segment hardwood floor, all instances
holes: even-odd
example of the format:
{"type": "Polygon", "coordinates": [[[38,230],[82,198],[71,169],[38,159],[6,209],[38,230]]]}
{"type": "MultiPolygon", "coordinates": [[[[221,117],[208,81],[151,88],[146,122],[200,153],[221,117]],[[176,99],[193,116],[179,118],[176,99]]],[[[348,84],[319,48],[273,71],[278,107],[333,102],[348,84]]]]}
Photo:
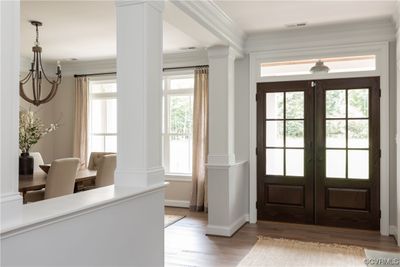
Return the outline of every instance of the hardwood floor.
{"type": "Polygon", "coordinates": [[[207,222],[207,213],[191,212],[187,209],[166,207],[166,213],[171,214],[186,215],[185,218],[170,226],[165,229],[165,266],[236,266],[240,261],[249,251],[257,241],[257,236],[261,235],[279,238],[285,238],[298,240],[331,243],[336,243],[360,246],[369,249],[396,252],[400,252],[400,248],[397,246],[394,238],[382,236],[376,231],[361,230],[308,225],[295,224],[272,222],[259,222],[256,224],[246,224],[231,238],[208,236],[205,235],[207,222]]]}

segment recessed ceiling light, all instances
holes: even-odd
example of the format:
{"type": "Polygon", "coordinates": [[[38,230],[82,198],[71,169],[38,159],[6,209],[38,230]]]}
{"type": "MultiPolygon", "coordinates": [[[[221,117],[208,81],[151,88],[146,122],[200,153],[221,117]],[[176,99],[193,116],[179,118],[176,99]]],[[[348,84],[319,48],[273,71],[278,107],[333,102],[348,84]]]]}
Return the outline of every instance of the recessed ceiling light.
{"type": "Polygon", "coordinates": [[[180,49],[182,50],[195,50],[198,48],[193,46],[192,46],[190,47],[184,47],[180,49]]]}
{"type": "Polygon", "coordinates": [[[299,23],[285,24],[285,27],[288,28],[292,28],[305,27],[307,24],[307,22],[301,22],[299,23]]]}
{"type": "Polygon", "coordinates": [[[78,61],[78,58],[65,58],[60,61],[78,61]]]}

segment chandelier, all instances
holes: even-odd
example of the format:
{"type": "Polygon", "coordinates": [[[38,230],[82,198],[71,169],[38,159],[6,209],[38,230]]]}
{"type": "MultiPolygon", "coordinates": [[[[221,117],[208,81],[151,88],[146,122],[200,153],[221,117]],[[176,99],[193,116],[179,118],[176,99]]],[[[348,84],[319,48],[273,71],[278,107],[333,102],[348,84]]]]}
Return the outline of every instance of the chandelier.
{"type": "Polygon", "coordinates": [[[45,73],[43,68],[42,63],[41,55],[42,49],[39,45],[39,34],[38,27],[43,25],[38,21],[30,21],[31,24],[36,27],[36,40],[32,48],[33,54],[33,60],[31,64],[29,72],[26,77],[20,80],[20,95],[24,100],[37,106],[48,102],[56,95],[58,87],[61,82],[62,77],[61,74],[61,67],[59,61],[57,63],[56,79],[51,81],[45,73]],[[51,89],[49,93],[42,99],[42,85],[43,77],[51,85],[51,89]],[[24,86],[32,79],[32,93],[33,99],[29,98],[24,91],[24,86]]]}

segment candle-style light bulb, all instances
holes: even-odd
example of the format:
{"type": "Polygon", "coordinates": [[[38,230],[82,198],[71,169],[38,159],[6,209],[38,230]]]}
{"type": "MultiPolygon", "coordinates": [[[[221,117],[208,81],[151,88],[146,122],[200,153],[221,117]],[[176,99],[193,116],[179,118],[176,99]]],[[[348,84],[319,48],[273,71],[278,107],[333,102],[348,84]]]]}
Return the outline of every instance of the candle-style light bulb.
{"type": "Polygon", "coordinates": [[[59,59],[57,62],[57,74],[60,74],[61,72],[61,67],[59,59]]]}

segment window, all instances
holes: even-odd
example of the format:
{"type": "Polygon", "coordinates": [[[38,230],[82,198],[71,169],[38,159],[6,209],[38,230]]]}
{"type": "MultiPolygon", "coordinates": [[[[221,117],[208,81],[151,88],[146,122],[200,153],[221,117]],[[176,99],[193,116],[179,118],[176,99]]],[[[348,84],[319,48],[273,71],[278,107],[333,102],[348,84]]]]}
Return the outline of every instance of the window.
{"type": "MultiPolygon", "coordinates": [[[[329,73],[353,72],[368,71],[372,71],[376,70],[376,55],[366,55],[364,56],[338,57],[334,58],[325,58],[319,59],[324,62],[324,64],[330,68],[329,73]]],[[[285,76],[294,75],[310,75],[310,69],[314,66],[318,59],[307,59],[305,60],[288,61],[280,62],[262,63],[260,67],[260,73],[261,77],[285,76]]]]}
{"type": "Polygon", "coordinates": [[[163,162],[165,170],[167,174],[178,174],[189,175],[192,171],[192,132],[193,100],[194,76],[192,72],[190,73],[165,75],[163,81],[163,162]]]}
{"type": "Polygon", "coordinates": [[[106,80],[89,80],[89,116],[88,125],[89,137],[88,144],[89,156],[91,152],[117,152],[117,146],[117,87],[115,79],[110,79],[106,80]]]}

